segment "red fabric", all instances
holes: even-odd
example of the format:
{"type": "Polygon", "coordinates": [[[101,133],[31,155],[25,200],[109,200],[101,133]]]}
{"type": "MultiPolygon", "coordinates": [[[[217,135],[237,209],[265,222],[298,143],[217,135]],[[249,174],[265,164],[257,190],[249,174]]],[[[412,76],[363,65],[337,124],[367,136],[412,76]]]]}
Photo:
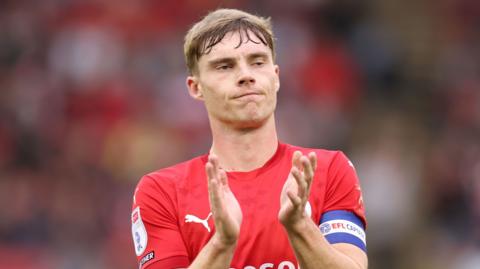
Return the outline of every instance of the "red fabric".
{"type": "Polygon", "coordinates": [[[332,178],[327,185],[327,189],[325,198],[324,213],[333,210],[342,210],[347,209],[355,213],[362,221],[366,228],[366,223],[365,212],[361,190],[355,170],[353,165],[342,152],[338,152],[334,157],[328,171],[329,178],[332,178]]]}
{"type": "MultiPolygon", "coordinates": [[[[228,172],[230,186],[240,204],[243,214],[243,220],[238,245],[231,264],[232,268],[243,268],[247,266],[259,267],[266,264],[273,264],[276,268],[280,263],[296,266],[297,262],[283,226],[279,222],[277,217],[281,190],[290,170],[292,154],[296,149],[306,153],[314,150],[318,157],[318,165],[312,186],[309,202],[312,208],[312,218],[318,225],[323,212],[338,209],[353,211],[365,222],[364,211],[357,177],[353,168],[342,152],[302,148],[284,144],[280,144],[276,154],[262,167],[249,172],[228,172]]],[[[133,209],[140,208],[141,216],[148,234],[148,243],[145,251],[138,258],[139,262],[148,252],[155,251],[155,257],[145,265],[174,256],[188,256],[190,264],[215,232],[213,218],[209,217],[210,210],[208,198],[207,181],[204,167],[207,159],[207,154],[184,163],[151,173],[141,179],[136,192],[133,209]],[[210,233],[203,223],[186,222],[187,215],[192,215],[201,220],[207,220],[210,233]]]]}
{"type": "Polygon", "coordinates": [[[142,268],[151,269],[169,269],[186,268],[189,266],[188,257],[184,256],[176,256],[172,257],[157,261],[153,263],[148,263],[142,268]]]}

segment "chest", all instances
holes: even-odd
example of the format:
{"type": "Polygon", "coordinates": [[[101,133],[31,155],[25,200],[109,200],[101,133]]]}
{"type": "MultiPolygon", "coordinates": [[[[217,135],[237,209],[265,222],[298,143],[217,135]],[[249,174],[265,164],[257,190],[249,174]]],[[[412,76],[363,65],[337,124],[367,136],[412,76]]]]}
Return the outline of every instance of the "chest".
{"type": "MultiPolygon", "coordinates": [[[[229,178],[229,184],[242,210],[243,219],[236,253],[232,264],[250,264],[270,262],[294,261],[295,257],[283,227],[278,220],[278,214],[280,207],[280,195],[289,171],[276,170],[271,173],[256,175],[252,178],[229,178]]],[[[178,211],[179,227],[191,260],[195,258],[216,231],[210,208],[206,178],[200,177],[190,180],[186,186],[178,191],[178,211]]],[[[309,206],[311,210],[313,219],[318,223],[320,216],[321,199],[316,190],[310,197],[309,206]]]]}

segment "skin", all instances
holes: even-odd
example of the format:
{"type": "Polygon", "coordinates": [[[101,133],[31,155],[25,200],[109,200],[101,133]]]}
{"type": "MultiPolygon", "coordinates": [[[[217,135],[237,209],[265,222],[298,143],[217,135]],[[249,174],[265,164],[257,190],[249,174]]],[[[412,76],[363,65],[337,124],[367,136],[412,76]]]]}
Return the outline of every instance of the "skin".
{"type": "MultiPolygon", "coordinates": [[[[204,102],[211,126],[213,141],[208,161],[205,166],[208,183],[209,199],[216,230],[215,234],[188,268],[229,268],[236,246],[242,221],[242,212],[239,204],[229,187],[226,171],[249,171],[262,166],[270,159],[277,150],[278,142],[274,118],[274,114],[279,88],[279,67],[274,64],[271,50],[250,34],[256,42],[246,41],[239,46],[239,32],[230,32],[207,54],[200,57],[196,74],[187,77],[188,92],[193,98],[204,102]]],[[[350,244],[329,244],[325,239],[314,222],[304,213],[317,163],[317,156],[313,152],[306,155],[296,151],[292,159],[292,167],[279,198],[281,202],[278,218],[287,232],[291,244],[302,269],[315,268],[353,268],[358,269],[367,268],[367,257],[363,251],[350,244]]]]}
{"type": "Polygon", "coordinates": [[[235,32],[227,34],[221,42],[214,47],[210,53],[202,56],[198,63],[198,75],[187,77],[187,83],[191,95],[196,99],[204,101],[212,128],[219,128],[223,127],[233,130],[246,132],[261,127],[268,120],[272,119],[276,103],[276,94],[279,89],[279,67],[273,64],[270,50],[267,46],[253,43],[249,41],[236,48],[239,41],[239,34],[235,32]]]}

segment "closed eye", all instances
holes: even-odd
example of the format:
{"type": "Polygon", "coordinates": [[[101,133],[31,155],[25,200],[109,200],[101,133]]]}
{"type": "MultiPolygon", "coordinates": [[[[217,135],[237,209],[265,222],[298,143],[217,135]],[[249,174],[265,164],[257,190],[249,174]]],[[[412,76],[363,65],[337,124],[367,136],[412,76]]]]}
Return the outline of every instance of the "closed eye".
{"type": "Polygon", "coordinates": [[[269,60],[268,56],[266,53],[260,52],[258,53],[254,53],[249,56],[249,61],[253,66],[260,67],[264,66],[269,60]]]}
{"type": "Polygon", "coordinates": [[[233,66],[230,64],[219,64],[221,65],[217,65],[215,68],[215,69],[220,70],[227,70],[232,68],[233,66]]]}

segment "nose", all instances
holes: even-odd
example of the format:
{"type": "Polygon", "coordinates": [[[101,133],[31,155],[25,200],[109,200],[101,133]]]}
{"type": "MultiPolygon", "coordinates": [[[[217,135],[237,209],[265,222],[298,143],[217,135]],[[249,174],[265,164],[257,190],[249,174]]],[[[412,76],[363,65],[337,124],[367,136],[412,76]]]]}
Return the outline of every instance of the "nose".
{"type": "Polygon", "coordinates": [[[251,70],[250,70],[248,66],[243,66],[239,68],[238,82],[237,80],[238,87],[239,86],[241,86],[253,84],[255,83],[255,79],[253,74],[251,70]]]}

